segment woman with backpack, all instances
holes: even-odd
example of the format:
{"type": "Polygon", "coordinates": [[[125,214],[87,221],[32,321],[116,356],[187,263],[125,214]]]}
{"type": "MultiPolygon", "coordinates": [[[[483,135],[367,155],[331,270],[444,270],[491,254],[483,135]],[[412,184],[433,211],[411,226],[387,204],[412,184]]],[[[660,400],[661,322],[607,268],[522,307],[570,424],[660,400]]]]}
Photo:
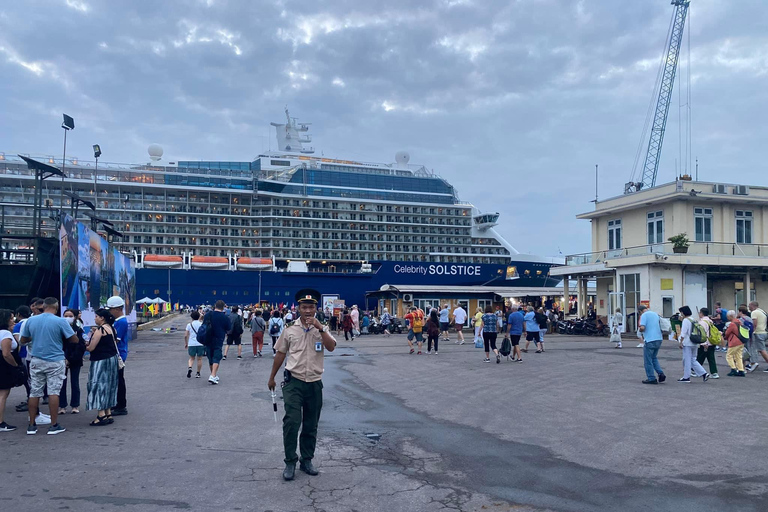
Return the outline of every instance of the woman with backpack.
{"type": "Polygon", "coordinates": [[[682,317],[681,331],[679,338],[679,346],[683,353],[683,358],[684,376],[677,381],[683,383],[690,383],[691,370],[693,369],[696,377],[702,377],[704,382],[708,380],[710,376],[702,366],[696,359],[696,352],[699,344],[706,340],[706,332],[703,327],[691,319],[692,313],[691,309],[687,305],[678,309],[682,317]]]}
{"type": "Polygon", "coordinates": [[[269,321],[269,334],[272,340],[272,345],[273,355],[277,354],[276,353],[275,346],[280,335],[281,335],[285,325],[283,320],[280,315],[280,311],[276,308],[272,313],[272,317],[269,321]]]}
{"type": "Polygon", "coordinates": [[[263,314],[262,309],[256,309],[253,313],[250,323],[250,327],[252,334],[253,356],[254,358],[262,356],[264,333],[266,329],[266,324],[262,316],[263,314]]]}
{"type": "Polygon", "coordinates": [[[726,376],[732,376],[743,377],[746,375],[744,370],[743,359],[744,343],[739,335],[739,331],[742,326],[740,321],[737,317],[736,312],[731,310],[727,314],[727,318],[730,322],[725,332],[724,337],[727,342],[726,362],[732,370],[726,376]]]}
{"type": "Polygon", "coordinates": [[[704,329],[707,335],[706,341],[699,345],[696,359],[699,364],[703,364],[705,358],[708,362],[710,373],[710,378],[715,379],[719,378],[715,355],[716,350],[722,341],[722,335],[715,325],[713,321],[709,316],[709,312],[708,308],[704,307],[698,313],[699,319],[699,323],[704,329]]]}
{"type": "Polygon", "coordinates": [[[428,345],[428,354],[432,354],[432,347],[433,341],[435,350],[434,354],[438,355],[438,341],[440,333],[441,332],[439,318],[437,309],[433,308],[430,312],[427,323],[428,345]]]}
{"type": "Polygon", "coordinates": [[[68,404],[67,385],[69,383],[71,391],[69,403],[71,410],[71,414],[78,414],[79,410],[81,393],[79,375],[82,367],[86,344],[83,330],[77,323],[77,318],[80,312],[78,310],[68,309],[62,315],[72,327],[78,339],[78,344],[64,343],[64,349],[67,369],[60,393],[60,404],[58,414],[66,414],[66,408],[68,404]]]}

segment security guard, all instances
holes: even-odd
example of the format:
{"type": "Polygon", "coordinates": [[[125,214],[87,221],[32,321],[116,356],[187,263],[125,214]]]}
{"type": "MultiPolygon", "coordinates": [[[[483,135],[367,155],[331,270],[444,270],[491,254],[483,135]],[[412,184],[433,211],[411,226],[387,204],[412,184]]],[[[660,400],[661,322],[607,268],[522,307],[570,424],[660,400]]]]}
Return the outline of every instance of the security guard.
{"type": "Polygon", "coordinates": [[[304,289],[296,294],[295,299],[299,306],[299,319],[290,326],[285,328],[274,348],[277,350],[268,384],[269,390],[274,390],[276,386],[275,377],[285,360],[286,366],[282,385],[285,411],[283,422],[283,437],[286,466],[282,476],[286,480],[292,480],[295,475],[295,466],[299,458],[296,454],[297,437],[301,426],[300,447],[300,469],[311,476],[319,474],[312,464],[315,450],[318,423],[322,406],[322,388],[323,358],[325,350],[332,351],[336,348],[336,340],[329,332],[329,328],[321,324],[315,317],[320,294],[316,290],[304,289]]]}

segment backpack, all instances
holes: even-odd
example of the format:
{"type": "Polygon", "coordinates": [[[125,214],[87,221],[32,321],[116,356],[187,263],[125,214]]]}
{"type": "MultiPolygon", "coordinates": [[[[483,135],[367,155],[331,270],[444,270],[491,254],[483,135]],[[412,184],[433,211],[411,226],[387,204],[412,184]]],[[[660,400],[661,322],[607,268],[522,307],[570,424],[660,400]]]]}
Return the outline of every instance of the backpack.
{"type": "Polygon", "coordinates": [[[278,335],[280,331],[280,327],[279,322],[277,322],[275,318],[270,320],[270,325],[269,334],[272,336],[276,336],[278,335]]]}
{"type": "Polygon", "coordinates": [[[415,334],[423,331],[424,323],[424,318],[420,311],[414,311],[413,318],[411,328],[415,334]]]}
{"type": "Polygon", "coordinates": [[[722,334],[718,328],[711,322],[707,322],[709,329],[709,335],[706,341],[711,345],[717,346],[721,344],[723,340],[722,334]]]}
{"type": "Polygon", "coordinates": [[[546,329],[547,327],[547,317],[542,313],[537,313],[539,312],[535,313],[534,318],[538,325],[539,325],[540,329],[546,329]]]}
{"type": "Polygon", "coordinates": [[[751,330],[749,325],[740,324],[737,330],[737,336],[742,343],[746,343],[750,341],[751,330]]]}
{"type": "Polygon", "coordinates": [[[511,338],[505,337],[502,342],[500,349],[500,354],[505,357],[508,357],[512,350],[512,347],[510,339],[511,338]]]}
{"type": "Polygon", "coordinates": [[[211,323],[211,318],[212,312],[205,316],[202,325],[198,328],[197,335],[197,341],[202,345],[207,347],[211,345],[213,341],[213,331],[211,323]]]}
{"type": "Polygon", "coordinates": [[[243,327],[242,318],[237,314],[232,320],[232,327],[231,334],[234,336],[238,336],[242,335],[244,331],[243,327]]]}
{"type": "Polygon", "coordinates": [[[689,339],[692,343],[696,344],[700,344],[707,340],[707,335],[703,327],[697,322],[690,321],[692,325],[691,333],[689,339]]]}
{"type": "Polygon", "coordinates": [[[659,321],[660,329],[664,335],[668,335],[671,331],[672,330],[671,326],[671,322],[668,318],[660,317],[659,321]]]}

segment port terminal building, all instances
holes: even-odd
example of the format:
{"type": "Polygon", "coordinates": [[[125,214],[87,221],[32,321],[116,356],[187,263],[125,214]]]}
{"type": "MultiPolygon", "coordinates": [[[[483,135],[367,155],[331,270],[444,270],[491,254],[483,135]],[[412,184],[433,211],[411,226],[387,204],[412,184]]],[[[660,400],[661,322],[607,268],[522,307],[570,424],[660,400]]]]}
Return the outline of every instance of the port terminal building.
{"type": "MultiPolygon", "coordinates": [[[[568,286],[575,283],[577,296],[586,297],[587,283],[596,282],[595,307],[599,316],[606,317],[618,308],[625,314],[625,331],[636,332],[638,304],[643,303],[667,318],[686,304],[693,310],[704,307],[712,308],[716,301],[729,310],[752,300],[768,302],[768,187],[694,181],[679,178],[674,182],[596,202],[593,211],[577,215],[578,219],[591,221],[592,249],[589,253],[568,255],[564,265],[550,268],[550,276],[563,278],[565,295],[569,294],[568,286]],[[689,242],[673,244],[669,238],[684,234],[689,242]]],[[[586,300],[579,300],[579,314],[586,314],[586,300]]]]}

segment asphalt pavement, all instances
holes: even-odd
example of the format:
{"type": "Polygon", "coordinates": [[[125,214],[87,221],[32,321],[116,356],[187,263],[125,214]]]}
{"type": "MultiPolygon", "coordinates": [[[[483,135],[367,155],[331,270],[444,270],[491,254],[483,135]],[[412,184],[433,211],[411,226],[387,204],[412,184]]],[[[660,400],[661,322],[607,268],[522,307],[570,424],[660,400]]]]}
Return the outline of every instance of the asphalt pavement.
{"type": "MultiPolygon", "coordinates": [[[[768,376],[759,369],[745,378],[728,378],[724,357],[718,355],[721,379],[680,384],[674,381],[682,374],[681,355],[674,342],[664,343],[659,357],[670,380],[659,386],[643,385],[642,351],[629,341],[618,351],[604,338],[549,336],[544,354],[524,353],[524,362],[482,363],[483,352],[472,345],[441,342],[439,355],[410,355],[404,336],[363,336],[347,343],[341,335],[337,350],[326,357],[324,399],[315,464],[322,473],[314,478],[298,471],[295,482],[282,482],[281,414],[275,423],[267,380],[272,363],[271,350],[254,360],[250,345],[243,346],[244,360],[223,360],[219,386],[208,385],[205,365],[202,379],[187,379],[183,331],[147,332],[132,343],[126,369],[129,414],[104,427],[87,426],[95,412],[81,413],[60,418],[68,432],[55,436],[24,434],[25,416],[12,409],[23,397],[23,388],[12,389],[5,420],[20,427],[18,431],[0,434],[0,453],[5,475],[0,491],[0,509],[18,511],[59,510],[153,511],[157,510],[350,511],[721,511],[735,508],[743,512],[768,510],[767,405],[768,376]]],[[[160,326],[181,328],[187,321],[176,316],[160,326]]],[[[85,391],[87,363],[81,377],[85,391]]]]}

